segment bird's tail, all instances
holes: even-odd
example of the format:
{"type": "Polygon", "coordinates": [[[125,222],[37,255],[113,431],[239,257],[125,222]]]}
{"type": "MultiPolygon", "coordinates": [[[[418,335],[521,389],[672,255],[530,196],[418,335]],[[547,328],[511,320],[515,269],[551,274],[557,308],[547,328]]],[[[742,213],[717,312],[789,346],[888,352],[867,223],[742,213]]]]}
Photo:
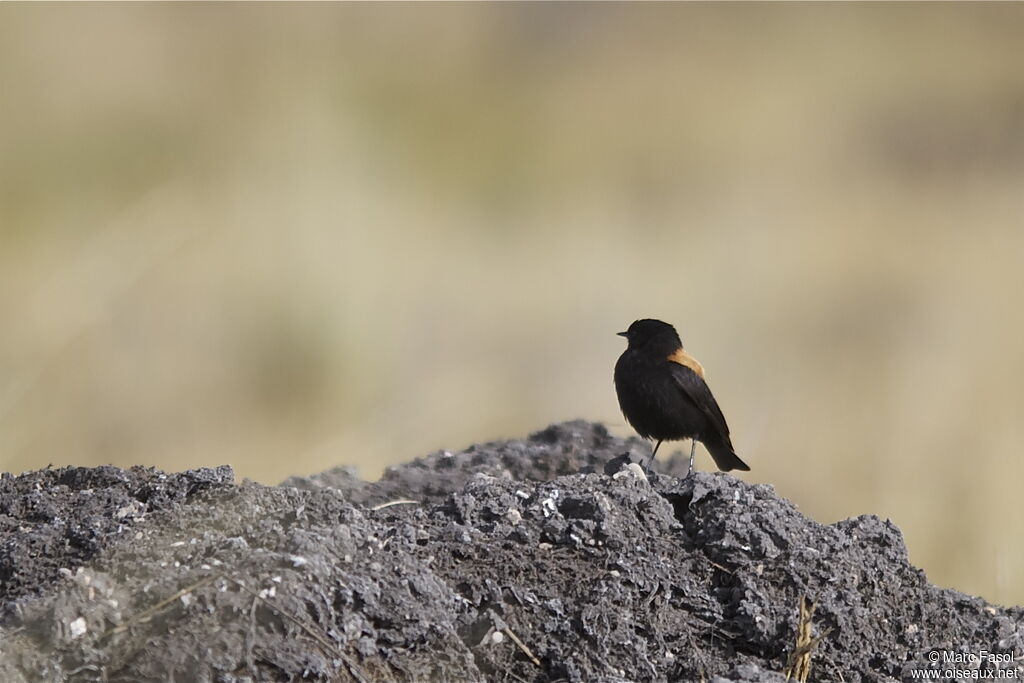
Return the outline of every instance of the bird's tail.
{"type": "Polygon", "coordinates": [[[714,460],[719,470],[727,472],[733,470],[749,471],[750,467],[737,455],[729,444],[718,440],[713,440],[704,444],[714,460]]]}

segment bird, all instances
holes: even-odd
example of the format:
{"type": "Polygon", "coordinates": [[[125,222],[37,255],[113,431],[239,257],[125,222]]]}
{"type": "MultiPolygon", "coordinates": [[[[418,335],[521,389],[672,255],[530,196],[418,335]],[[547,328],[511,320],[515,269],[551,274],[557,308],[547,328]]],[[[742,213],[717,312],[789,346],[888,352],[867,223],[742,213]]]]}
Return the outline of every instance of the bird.
{"type": "Polygon", "coordinates": [[[656,319],[641,319],[633,322],[626,331],[617,333],[627,339],[627,347],[615,364],[614,383],[620,407],[626,420],[642,437],[656,442],[644,469],[648,470],[662,441],[692,439],[688,474],[693,471],[696,442],[702,442],[721,471],[750,470],[749,466],[736,454],[725,418],[704,378],[704,369],[698,361],[685,351],[679,336],[672,325],[656,319]]]}

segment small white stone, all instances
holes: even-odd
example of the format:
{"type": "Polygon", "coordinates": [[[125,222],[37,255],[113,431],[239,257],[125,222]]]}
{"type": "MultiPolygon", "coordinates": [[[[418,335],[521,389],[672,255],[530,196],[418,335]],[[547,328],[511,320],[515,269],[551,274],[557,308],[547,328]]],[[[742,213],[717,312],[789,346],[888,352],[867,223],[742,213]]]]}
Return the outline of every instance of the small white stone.
{"type": "Polygon", "coordinates": [[[70,637],[73,639],[77,639],[86,633],[87,629],[87,625],[84,617],[80,617],[70,622],[69,627],[70,637]]]}
{"type": "Polygon", "coordinates": [[[306,565],[308,562],[307,558],[301,556],[295,555],[290,555],[289,559],[293,565],[293,567],[300,567],[306,565]]]}
{"type": "Polygon", "coordinates": [[[645,481],[647,480],[646,472],[644,470],[638,463],[629,463],[626,468],[626,469],[630,471],[639,479],[645,481]]]}
{"type": "Polygon", "coordinates": [[[500,644],[504,641],[505,637],[502,631],[495,631],[491,637],[493,644],[500,644]]]}
{"type": "Polygon", "coordinates": [[[631,476],[642,481],[647,481],[647,477],[646,474],[640,465],[636,463],[630,463],[612,476],[613,480],[618,480],[627,476],[631,476]]]}
{"type": "Polygon", "coordinates": [[[181,601],[185,608],[190,606],[194,602],[194,598],[189,592],[179,597],[181,601]]]}

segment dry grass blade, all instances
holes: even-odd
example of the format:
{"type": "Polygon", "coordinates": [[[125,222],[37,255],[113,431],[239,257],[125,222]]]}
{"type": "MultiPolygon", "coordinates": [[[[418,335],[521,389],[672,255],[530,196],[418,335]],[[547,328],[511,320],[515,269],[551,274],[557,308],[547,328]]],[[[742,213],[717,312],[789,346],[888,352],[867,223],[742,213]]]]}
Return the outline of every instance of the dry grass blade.
{"type": "Polygon", "coordinates": [[[185,595],[209,583],[221,578],[234,584],[254,598],[254,605],[258,602],[265,604],[273,611],[295,624],[325,648],[328,652],[344,662],[352,676],[361,683],[368,683],[368,679],[362,675],[350,658],[314,628],[300,619],[284,611],[255,592],[238,580],[221,572],[206,577],[180,590],[149,608],[132,617],[125,622],[105,632],[101,638],[117,633],[125,631],[133,625],[149,618],[171,603],[185,595]]]}
{"type": "Polygon", "coordinates": [[[233,583],[256,600],[261,602],[278,614],[295,624],[320,644],[329,652],[344,662],[350,674],[361,683],[369,683],[368,679],[359,671],[352,659],[343,652],[325,637],[314,627],[308,624],[301,619],[285,611],[259,595],[258,593],[232,577],[224,577],[233,583]]]}
{"type": "Polygon", "coordinates": [[[533,653],[514,633],[511,629],[506,627],[504,631],[523,653],[538,667],[542,667],[542,663],[533,653]]]}
{"type": "Polygon", "coordinates": [[[207,577],[184,588],[149,608],[133,616],[123,623],[105,632],[101,638],[117,633],[123,632],[129,628],[134,624],[141,622],[152,616],[171,603],[185,595],[223,576],[221,572],[207,577]]]}
{"type": "Polygon", "coordinates": [[[805,597],[801,595],[799,605],[799,617],[795,647],[788,659],[785,671],[786,681],[794,678],[800,683],[806,683],[810,674],[812,652],[819,642],[830,633],[832,629],[826,629],[820,636],[812,637],[812,620],[817,603],[811,603],[810,607],[807,606],[805,597]]]}
{"type": "Polygon", "coordinates": [[[420,501],[409,499],[400,499],[379,504],[370,508],[371,511],[376,511],[397,505],[412,504],[419,504],[420,501]]]}

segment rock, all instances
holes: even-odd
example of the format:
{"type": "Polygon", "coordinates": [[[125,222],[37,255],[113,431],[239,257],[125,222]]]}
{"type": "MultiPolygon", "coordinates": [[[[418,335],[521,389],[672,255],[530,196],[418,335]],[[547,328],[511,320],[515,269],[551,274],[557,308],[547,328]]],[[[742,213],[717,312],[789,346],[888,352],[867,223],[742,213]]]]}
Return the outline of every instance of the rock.
{"type": "MultiPolygon", "coordinates": [[[[1000,653],[1023,650],[1024,613],[930,585],[922,572],[909,564],[901,534],[893,524],[869,515],[825,526],[808,519],[767,485],[749,485],[727,474],[699,472],[686,479],[687,457],[660,463],[650,478],[635,475],[634,466],[647,452],[641,441],[613,439],[603,427],[579,421],[550,427],[528,438],[480,445],[455,453],[439,452],[389,470],[379,482],[361,483],[349,469],[289,480],[282,487],[236,484],[226,468],[166,476],[153,470],[46,470],[0,480],[0,615],[0,680],[280,680],[779,681],[795,642],[800,596],[817,601],[813,633],[824,636],[812,654],[811,680],[877,681],[910,679],[912,669],[948,670],[956,666],[931,653],[1000,653]]],[[[1020,672],[1020,660],[975,661],[974,666],[1020,672]]]]}

